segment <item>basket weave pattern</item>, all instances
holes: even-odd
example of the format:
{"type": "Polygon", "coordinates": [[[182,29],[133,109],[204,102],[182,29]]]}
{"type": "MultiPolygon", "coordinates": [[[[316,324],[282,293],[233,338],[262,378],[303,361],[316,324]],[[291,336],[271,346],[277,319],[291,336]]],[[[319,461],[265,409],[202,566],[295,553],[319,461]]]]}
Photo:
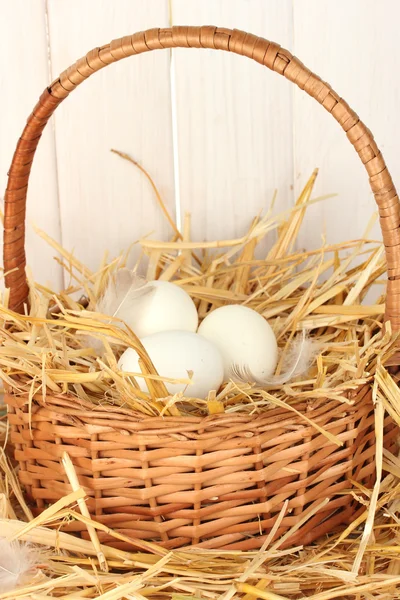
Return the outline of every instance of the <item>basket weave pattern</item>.
{"type": "MultiPolygon", "coordinates": [[[[38,511],[71,491],[60,459],[66,450],[74,462],[80,483],[87,493],[89,509],[97,520],[131,537],[154,540],[169,548],[192,544],[208,548],[250,549],[259,547],[274,525],[278,513],[287,501],[286,512],[276,536],[281,535],[294,525],[298,528],[284,545],[306,543],[355,517],[360,506],[349,492],[354,480],[368,488],[374,483],[375,463],[374,411],[369,383],[346,395],[349,403],[330,401],[301,401],[294,404],[297,414],[289,408],[272,408],[258,416],[222,414],[205,418],[187,417],[146,418],[127,409],[92,405],[71,396],[34,398],[30,413],[27,398],[6,393],[12,441],[20,468],[20,479],[38,511]],[[339,439],[341,446],[328,439],[321,429],[339,439]],[[308,416],[321,430],[307,421],[308,416]]],[[[154,29],[125,37],[93,50],[69,68],[44,92],[30,117],[18,143],[11,167],[5,198],[4,238],[4,264],[11,309],[22,312],[29,292],[25,274],[25,208],[30,170],[42,131],[56,108],[78,85],[98,70],[125,57],[156,49],[179,47],[221,49],[246,56],[283,75],[311,95],[339,122],[367,170],[371,187],[378,205],[388,268],[386,315],[395,331],[400,329],[400,214],[397,194],[383,158],[370,132],[343,99],[292,55],[277,44],[244,32],[209,26],[154,29]]],[[[397,429],[387,417],[384,435],[384,447],[394,452],[397,429]]],[[[87,535],[85,526],[75,521],[65,527],[87,535]]],[[[124,547],[100,531],[100,540],[124,547]]]]}
{"type": "MultiPolygon", "coordinates": [[[[304,517],[321,507],[286,543],[293,544],[308,542],[353,517],[356,503],[344,491],[350,489],[352,478],[369,488],[374,480],[375,464],[374,413],[369,385],[365,385],[356,394],[353,405],[342,405],[335,401],[296,404],[295,408],[302,414],[309,414],[319,426],[339,439],[341,446],[331,442],[303,419],[283,408],[274,408],[260,416],[221,415],[204,418],[187,417],[143,418],[129,410],[109,407],[98,407],[69,397],[49,398],[35,403],[30,426],[27,406],[10,395],[7,399],[11,412],[9,416],[16,458],[20,464],[20,479],[40,510],[71,491],[60,459],[66,450],[74,462],[81,483],[88,495],[88,507],[97,520],[131,537],[155,540],[169,548],[190,544],[211,548],[249,549],[259,547],[270,530],[284,501],[288,501],[287,512],[276,535],[281,535],[304,517]]],[[[386,447],[393,452],[398,430],[386,419],[386,447]]],[[[111,543],[113,539],[101,533],[100,541],[111,543]]],[[[85,525],[74,523],[74,530],[86,531],[85,525]]]]}

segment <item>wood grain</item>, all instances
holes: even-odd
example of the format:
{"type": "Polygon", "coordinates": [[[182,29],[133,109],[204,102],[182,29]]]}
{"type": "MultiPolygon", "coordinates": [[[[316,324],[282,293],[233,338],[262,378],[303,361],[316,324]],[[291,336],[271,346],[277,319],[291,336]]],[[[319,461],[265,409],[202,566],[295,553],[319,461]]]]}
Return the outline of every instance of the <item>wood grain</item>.
{"type": "MultiPolygon", "coordinates": [[[[398,71],[400,48],[394,41],[397,37],[399,5],[395,0],[384,0],[378,3],[370,0],[354,0],[346,3],[345,18],[334,3],[324,0],[296,0],[294,4],[295,54],[310,68],[331,84],[359,115],[373,133],[381,149],[396,184],[400,178],[400,166],[397,159],[400,124],[398,105],[400,82],[398,71]]],[[[336,122],[307,95],[296,89],[294,93],[294,110],[295,186],[297,191],[315,166],[320,168],[315,195],[335,193],[336,197],[310,208],[299,237],[300,246],[314,248],[321,245],[321,233],[324,228],[328,241],[334,243],[362,236],[369,220],[376,209],[365,171],[356,154],[336,122]]],[[[371,233],[376,239],[382,239],[378,222],[371,233]]]]}
{"type": "MultiPolygon", "coordinates": [[[[44,0],[29,2],[22,0],[16,0],[12,2],[1,2],[0,33],[2,48],[11,50],[0,53],[0,105],[1,113],[0,158],[0,197],[2,198],[6,187],[7,175],[14,150],[27,118],[43,90],[49,83],[47,43],[44,0]]],[[[36,279],[43,283],[50,282],[58,288],[61,284],[61,268],[53,259],[54,252],[47,245],[32,229],[32,222],[46,230],[49,235],[60,241],[60,221],[55,153],[53,129],[51,123],[44,133],[39,145],[33,168],[29,186],[27,211],[26,248],[28,262],[36,279]]],[[[1,229],[0,243],[4,234],[1,229]]]]}
{"type": "MultiPolygon", "coordinates": [[[[63,237],[64,247],[71,250],[91,268],[97,268],[106,249],[113,257],[126,249],[140,237],[152,233],[163,238],[170,234],[170,229],[160,211],[148,181],[136,168],[109,152],[114,148],[130,154],[151,173],[171,211],[174,212],[173,159],[171,129],[170,84],[170,57],[168,52],[152,52],[145,55],[132,57],[105,69],[83,84],[57,111],[55,119],[63,237]]],[[[168,24],[168,8],[166,0],[155,0],[145,6],[141,0],[119,0],[115,2],[104,0],[71,0],[64,2],[49,0],[49,23],[52,70],[54,76],[92,48],[143,29],[168,24]]]]}
{"type": "MultiPolygon", "coordinates": [[[[312,248],[320,245],[322,230],[330,243],[361,236],[375,207],[363,168],[337,124],[313,100],[279,76],[242,57],[206,50],[175,50],[172,96],[177,102],[171,105],[170,52],[159,51],[127,59],[102,71],[76,91],[58,110],[54,122],[45,130],[34,165],[28,203],[28,222],[32,220],[94,269],[107,248],[114,256],[144,234],[166,237],[171,231],[157,206],[150,185],[139,171],[108,151],[112,146],[129,153],[151,172],[170,210],[174,215],[174,151],[180,187],[180,212],[192,212],[192,239],[219,239],[241,235],[256,214],[266,209],[276,188],[278,192],[275,213],[289,206],[315,166],[320,168],[315,194],[338,193],[335,198],[311,207],[300,234],[299,247],[312,248]],[[172,141],[172,121],[177,132],[175,146],[172,141]]],[[[49,59],[53,77],[92,47],[144,28],[176,24],[212,24],[244,29],[273,40],[293,51],[301,60],[335,87],[373,131],[396,182],[400,175],[396,151],[400,133],[398,68],[400,53],[397,43],[398,0],[352,0],[346,4],[346,19],[329,0],[161,0],[145,3],[140,0],[47,0],[51,48],[46,44],[46,0],[1,2],[0,34],[4,48],[13,46],[13,56],[0,55],[1,110],[3,115],[0,140],[0,183],[4,189],[12,153],[27,116],[49,79],[49,59]]],[[[62,272],[52,258],[53,251],[27,227],[28,261],[39,281],[60,285],[62,272]]],[[[380,239],[379,225],[374,226],[373,236],[380,239]]]]}
{"type": "MultiPolygon", "coordinates": [[[[194,239],[221,239],[242,235],[255,216],[268,207],[276,188],[278,191],[278,210],[283,210],[292,204],[293,198],[291,187],[293,171],[292,142],[292,84],[245,58],[211,50],[176,49],[175,56],[180,195],[182,212],[189,211],[192,215],[192,235],[194,239]]],[[[172,0],[172,24],[202,25],[207,24],[242,29],[273,40],[290,48],[292,44],[292,2],[287,0],[250,1],[236,0],[202,0],[172,0]]]]}

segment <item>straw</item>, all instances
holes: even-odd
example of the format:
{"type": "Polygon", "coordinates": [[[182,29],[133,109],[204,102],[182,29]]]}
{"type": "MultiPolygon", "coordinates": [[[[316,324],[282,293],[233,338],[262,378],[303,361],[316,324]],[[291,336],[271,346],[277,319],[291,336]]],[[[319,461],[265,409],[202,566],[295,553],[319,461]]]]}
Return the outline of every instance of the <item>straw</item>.
{"type": "MultiPolygon", "coordinates": [[[[372,490],[354,484],[351,494],[359,499],[360,513],[345,530],[337,530],[306,547],[285,547],[286,540],[318,514],[328,500],[312,503],[297,522],[282,533],[282,520],[289,515],[285,499],[275,514],[275,522],[260,551],[210,550],[200,547],[168,550],[149,540],[137,540],[90,517],[89,502],[82,487],[73,445],[61,457],[68,494],[34,517],[17,480],[18,466],[0,454],[0,535],[39,546],[43,563],[20,588],[8,594],[0,594],[0,600],[58,598],[62,600],[88,599],[117,600],[124,598],[240,600],[280,600],[351,598],[400,598],[399,533],[400,459],[382,447],[385,414],[400,424],[400,397],[396,370],[389,366],[395,359],[398,337],[383,331],[384,302],[377,291],[373,305],[363,304],[364,295],[380,286],[385,267],[381,244],[369,238],[369,227],[361,239],[302,252],[296,248],[296,238],[313,195],[314,171],[293,210],[277,216],[259,215],[239,238],[207,243],[191,241],[188,216],[182,235],[175,232],[171,241],[142,239],[142,250],[149,260],[149,272],[183,287],[195,300],[202,319],[211,309],[234,302],[243,303],[268,318],[277,336],[282,360],[296,332],[304,329],[319,342],[320,352],[309,372],[283,386],[265,388],[227,381],[218,392],[212,390],[206,399],[167,395],[166,378],[157,372],[137,338],[123,324],[95,312],[96,300],[115,271],[126,263],[126,255],[103,260],[97,272],[90,271],[78,259],[41,232],[62,257],[62,263],[74,284],[60,293],[34,283],[30,275],[31,313],[20,316],[1,304],[0,376],[17,403],[29,398],[28,421],[32,419],[37,402],[51,412],[52,398],[74,397],[87,412],[93,411],[92,432],[99,426],[95,410],[131,410],[144,417],[168,414],[178,417],[233,418],[237,415],[253,417],[280,406],[341,451],[347,451],[341,437],[297,408],[300,402],[335,401],[348,408],[360,386],[372,386],[375,400],[376,482],[372,490]],[[120,373],[117,366],[118,356],[130,345],[140,353],[141,374],[120,373]],[[86,345],[87,336],[98,336],[104,341],[105,352],[100,358],[86,345]],[[66,524],[85,528],[89,539],[82,539],[58,529],[66,524]],[[102,534],[129,549],[124,551],[101,543],[102,534]],[[141,392],[136,380],[144,376],[149,392],[141,392]],[[261,241],[271,247],[266,255],[260,254],[261,241]],[[277,231],[277,240],[271,244],[268,235],[277,231]]],[[[6,442],[6,423],[0,420],[0,438],[6,442]]],[[[79,420],[79,413],[73,412],[70,418],[79,420]]],[[[309,460],[306,450],[302,460],[309,460]]]]}
{"type": "MultiPolygon", "coordinates": [[[[173,281],[188,291],[198,305],[201,318],[214,308],[229,303],[242,303],[259,312],[269,320],[275,331],[281,351],[280,365],[296,332],[307,330],[311,336],[316,336],[323,349],[316,361],[318,365],[299,386],[296,382],[273,391],[275,403],[291,404],[303,395],[345,400],[341,390],[354,389],[367,382],[374,372],[375,357],[383,354],[386,362],[394,352],[395,340],[385,343],[376,335],[382,328],[384,305],[380,302],[369,306],[359,302],[377,283],[385,268],[381,245],[368,239],[370,224],[364,238],[345,243],[343,247],[324,245],[319,249],[302,253],[295,249],[296,238],[308,206],[313,202],[311,193],[318,172],[314,171],[292,210],[273,217],[270,212],[253,220],[248,232],[236,239],[208,243],[189,241],[189,222],[187,218],[183,237],[173,242],[142,240],[143,249],[150,257],[151,271],[162,279],[173,281]],[[275,229],[279,236],[263,260],[257,256],[259,244],[275,229]],[[204,251],[202,261],[191,264],[186,253],[191,246],[204,251]],[[375,339],[362,369],[358,356],[368,339],[375,339]],[[340,347],[334,342],[342,343],[346,338],[348,346],[340,347]]],[[[32,404],[35,395],[66,392],[97,404],[121,404],[148,415],[166,414],[183,415],[188,411],[179,398],[169,399],[164,383],[168,381],[163,374],[156,373],[150,359],[138,340],[117,321],[93,312],[96,300],[111,276],[126,260],[125,255],[102,263],[97,272],[91,272],[79,260],[41,233],[63,257],[79,286],[60,293],[35,285],[31,278],[31,311],[29,315],[17,315],[0,305],[0,319],[8,330],[0,350],[0,378],[19,394],[27,394],[32,404]],[[116,359],[127,346],[135,347],[141,355],[142,375],[146,380],[148,392],[141,392],[133,375],[118,372],[116,359]],[[100,358],[86,346],[87,336],[100,337],[109,350],[100,358]],[[70,298],[70,293],[87,294],[90,302],[77,303],[70,298]],[[45,316],[45,307],[55,304],[60,312],[45,316]]],[[[207,404],[203,399],[191,399],[190,414],[206,415],[213,412],[261,411],[271,403],[270,395],[254,386],[241,391],[238,383],[232,392],[224,394],[222,405],[207,404]]]]}
{"type": "MultiPolygon", "coordinates": [[[[67,452],[64,452],[62,460],[63,465],[69,481],[74,492],[78,492],[81,488],[74,466],[67,452]]],[[[94,548],[95,548],[100,567],[104,571],[108,572],[108,566],[103,552],[102,552],[99,540],[97,536],[95,528],[91,524],[87,524],[87,529],[94,548]]],[[[83,496],[77,498],[78,505],[82,515],[91,520],[90,514],[83,496]]]]}

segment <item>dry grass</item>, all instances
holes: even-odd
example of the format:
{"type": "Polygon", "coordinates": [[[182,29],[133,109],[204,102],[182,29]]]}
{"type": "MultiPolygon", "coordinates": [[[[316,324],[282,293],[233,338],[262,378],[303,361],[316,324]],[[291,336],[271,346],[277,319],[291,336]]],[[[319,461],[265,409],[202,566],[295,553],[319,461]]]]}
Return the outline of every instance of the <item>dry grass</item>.
{"type": "MultiPolygon", "coordinates": [[[[6,451],[0,454],[0,535],[37,544],[42,548],[42,564],[20,590],[0,595],[0,599],[30,598],[40,600],[51,597],[73,600],[82,598],[108,600],[154,598],[180,600],[199,597],[212,600],[297,599],[329,600],[334,598],[379,599],[400,598],[400,520],[398,516],[400,484],[400,460],[382,449],[382,416],[388,411],[400,425],[400,403],[396,377],[387,366],[395,351],[397,339],[389,329],[383,330],[384,298],[380,296],[372,306],[363,301],[384,275],[385,265],[381,244],[369,239],[369,228],[363,238],[338,246],[323,245],[318,250],[303,252],[295,249],[296,237],[310,200],[316,173],[312,175],[293,210],[284,215],[259,217],[241,239],[204,243],[190,241],[188,218],[183,237],[175,233],[171,242],[142,241],[143,253],[148,256],[147,274],[180,284],[195,299],[201,317],[214,308],[230,302],[244,303],[267,317],[274,328],[283,356],[297,331],[306,330],[320,342],[320,354],[306,378],[273,390],[226,382],[218,394],[205,399],[166,397],[163,379],[156,374],[137,337],[118,323],[91,310],[113,272],[126,264],[127,255],[102,265],[98,272],[93,273],[48,237],[73,282],[62,294],[31,283],[31,312],[22,316],[7,310],[7,296],[0,307],[1,332],[0,361],[2,382],[31,403],[36,395],[67,393],[97,403],[123,404],[147,415],[193,412],[199,414],[242,411],[255,412],[276,403],[295,409],[295,399],[323,397],[351,403],[351,390],[368,381],[373,386],[376,405],[377,481],[374,490],[359,490],[366,511],[345,531],[333,535],[308,548],[279,549],[284,540],[266,541],[261,552],[249,552],[185,549],[170,552],[151,543],[134,540],[143,551],[125,552],[99,544],[96,531],[107,529],[89,518],[82,490],[67,454],[62,461],[73,492],[34,519],[25,501],[6,451]],[[133,379],[117,371],[118,353],[131,344],[142,356],[143,372],[136,375],[147,378],[149,394],[139,392],[133,379]],[[87,524],[91,542],[58,531],[54,524],[76,519],[87,524]],[[255,253],[258,243],[275,230],[277,239],[264,261],[255,253]],[[100,337],[105,344],[105,354],[99,358],[85,343],[88,335],[100,337]],[[79,294],[87,296],[88,304],[75,301],[79,294]]],[[[6,442],[7,430],[4,416],[0,421],[0,436],[6,442]]],[[[122,535],[109,530],[111,535],[122,540],[122,535]]],[[[275,527],[285,513],[284,505],[275,527]]]]}
{"type": "Polygon", "coordinates": [[[165,280],[172,280],[186,290],[196,302],[201,318],[210,310],[227,303],[243,303],[264,315],[274,328],[282,354],[282,361],[294,335],[305,329],[319,344],[319,355],[306,380],[268,389],[227,381],[214,400],[190,398],[190,378],[188,374],[185,396],[167,397],[165,386],[135,335],[115,319],[93,312],[96,301],[116,269],[126,264],[127,254],[103,265],[95,274],[42,233],[59,253],[73,284],[60,294],[31,282],[31,309],[29,314],[18,316],[6,308],[6,300],[0,307],[1,342],[0,351],[0,377],[17,395],[26,396],[67,393],[97,403],[122,404],[147,415],[188,413],[205,414],[217,407],[225,412],[258,411],[272,402],[290,403],[294,397],[329,398],[347,402],[345,391],[355,389],[374,375],[378,356],[385,362],[393,352],[395,341],[388,332],[382,336],[384,305],[382,296],[372,307],[362,301],[385,273],[385,263],[381,244],[368,240],[368,230],[363,239],[352,241],[340,247],[325,244],[318,250],[306,252],[294,251],[295,241],[307,207],[312,202],[311,193],[316,176],[314,172],[291,212],[277,216],[267,215],[254,220],[249,231],[239,239],[203,243],[190,241],[188,226],[182,240],[176,234],[171,242],[141,241],[143,252],[148,258],[147,273],[165,280]],[[135,375],[147,379],[148,394],[139,390],[134,378],[117,370],[117,358],[127,346],[135,346],[142,358],[142,372],[135,375]],[[256,256],[257,245],[271,232],[277,233],[277,240],[264,260],[256,256]],[[103,340],[105,352],[100,356],[88,346],[89,335],[103,340]],[[77,294],[89,298],[86,309],[76,300],[77,294]]]}

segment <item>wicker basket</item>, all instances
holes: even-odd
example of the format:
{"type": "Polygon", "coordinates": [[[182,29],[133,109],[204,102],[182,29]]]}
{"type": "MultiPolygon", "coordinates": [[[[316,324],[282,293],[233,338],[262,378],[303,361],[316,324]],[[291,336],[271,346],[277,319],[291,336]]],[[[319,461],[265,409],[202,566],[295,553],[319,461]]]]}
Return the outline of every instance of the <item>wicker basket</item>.
{"type": "MultiPolygon", "coordinates": [[[[130,537],[156,541],[169,548],[192,544],[208,548],[250,549],[260,547],[271,529],[284,502],[288,501],[287,511],[276,534],[280,535],[298,523],[298,530],[286,540],[285,545],[306,543],[353,519],[363,507],[348,493],[354,480],[368,488],[374,483],[375,465],[374,411],[370,384],[348,394],[354,401],[351,405],[330,401],[297,402],[296,409],[339,438],[344,445],[338,447],[300,417],[283,408],[276,408],[256,417],[224,414],[205,418],[189,417],[146,418],[126,409],[94,406],[67,395],[34,399],[30,425],[26,398],[6,394],[11,432],[21,482],[39,512],[71,490],[61,463],[62,454],[67,451],[73,461],[81,484],[87,493],[89,510],[96,520],[130,537]]],[[[379,208],[388,268],[386,315],[395,331],[400,329],[400,218],[398,197],[382,156],[370,132],[349,107],[328,85],[311,72],[297,59],[277,44],[244,32],[208,26],[154,29],[128,36],[91,51],[69,68],[44,92],[30,117],[19,142],[11,166],[5,200],[4,241],[4,263],[12,310],[22,311],[29,295],[25,276],[24,223],[28,181],[34,154],[44,127],[56,108],[80,83],[105,66],[128,56],[156,49],[179,47],[220,49],[247,56],[290,79],[324,106],[341,125],[365,166],[379,208]]],[[[394,451],[397,429],[388,417],[385,423],[384,442],[387,449],[394,451]]],[[[87,537],[86,527],[75,521],[69,528],[87,537]]],[[[118,545],[113,538],[100,531],[100,541],[118,545]]]]}

